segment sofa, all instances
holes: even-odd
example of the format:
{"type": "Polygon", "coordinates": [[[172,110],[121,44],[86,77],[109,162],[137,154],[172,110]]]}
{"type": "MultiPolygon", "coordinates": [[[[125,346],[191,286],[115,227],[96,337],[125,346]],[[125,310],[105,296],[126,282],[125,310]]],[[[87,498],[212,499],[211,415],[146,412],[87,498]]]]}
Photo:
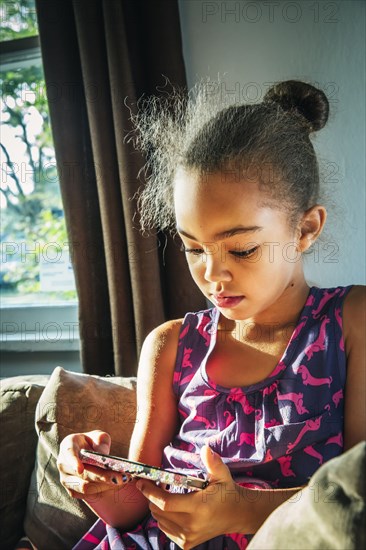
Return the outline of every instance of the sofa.
{"type": "MultiPolygon", "coordinates": [[[[1,379],[0,445],[1,459],[0,479],[1,506],[0,547],[4,550],[12,550],[24,533],[39,550],[69,550],[95,520],[95,516],[83,502],[71,498],[60,485],[56,462],[60,442],[69,433],[99,429],[111,433],[113,455],[126,456],[136,414],[136,378],[104,377],[73,373],[57,367],[50,376],[36,375],[1,379]]],[[[307,488],[273,512],[249,544],[250,550],[279,549],[310,549],[337,548],[341,550],[365,548],[365,500],[366,442],[362,442],[346,453],[322,466],[311,479],[307,488]]]]}

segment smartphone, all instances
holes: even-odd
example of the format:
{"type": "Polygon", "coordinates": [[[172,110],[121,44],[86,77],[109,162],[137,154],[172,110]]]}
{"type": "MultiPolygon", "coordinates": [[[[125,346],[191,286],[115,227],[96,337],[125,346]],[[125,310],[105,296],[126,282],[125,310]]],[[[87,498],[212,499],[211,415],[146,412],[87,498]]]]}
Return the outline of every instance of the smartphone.
{"type": "Polygon", "coordinates": [[[139,477],[172,486],[181,487],[192,490],[203,490],[208,484],[207,479],[203,479],[185,474],[180,472],[167,470],[151,466],[138,462],[131,461],[124,458],[104,454],[93,451],[82,449],[80,452],[80,458],[83,463],[102,468],[130,474],[132,477],[139,477]]]}

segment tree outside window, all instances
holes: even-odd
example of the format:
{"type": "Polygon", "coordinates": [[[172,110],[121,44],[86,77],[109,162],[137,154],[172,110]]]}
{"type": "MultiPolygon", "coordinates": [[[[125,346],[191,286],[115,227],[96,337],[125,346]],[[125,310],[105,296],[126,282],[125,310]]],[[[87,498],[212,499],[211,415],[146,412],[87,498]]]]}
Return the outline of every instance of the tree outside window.
{"type": "Polygon", "coordinates": [[[0,36],[3,51],[0,81],[2,90],[1,105],[2,128],[0,201],[1,211],[1,251],[0,290],[3,305],[26,303],[54,303],[62,301],[76,301],[76,296],[71,265],[68,252],[68,240],[63,211],[51,132],[45,84],[39,47],[37,47],[37,25],[34,0],[0,1],[2,26],[0,36]]]}

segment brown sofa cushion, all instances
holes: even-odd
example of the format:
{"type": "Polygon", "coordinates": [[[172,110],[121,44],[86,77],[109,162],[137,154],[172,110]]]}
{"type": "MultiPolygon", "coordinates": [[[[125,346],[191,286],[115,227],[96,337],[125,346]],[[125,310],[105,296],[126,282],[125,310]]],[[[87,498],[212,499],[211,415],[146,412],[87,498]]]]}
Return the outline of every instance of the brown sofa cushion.
{"type": "Polygon", "coordinates": [[[357,445],[342,455],[327,462],[312,476],[307,487],[288,501],[283,504],[270,515],[249,544],[248,550],[319,550],[358,550],[366,547],[366,533],[365,529],[366,513],[365,505],[366,493],[366,442],[362,442],[357,445]]]}
{"type": "Polygon", "coordinates": [[[0,511],[0,546],[5,550],[13,549],[17,541],[23,533],[23,521],[25,513],[28,489],[34,464],[37,439],[34,423],[34,418],[36,406],[49,377],[40,375],[35,375],[28,377],[12,377],[0,381],[1,414],[0,419],[0,492],[1,496],[0,511]]]}
{"type": "Polygon", "coordinates": [[[71,433],[88,431],[96,429],[107,431],[112,437],[112,453],[121,456],[127,456],[130,437],[134,426],[136,409],[135,392],[135,378],[110,377],[106,378],[73,373],[58,367],[53,373],[38,403],[36,415],[36,426],[39,436],[35,468],[33,472],[27,507],[25,522],[25,533],[39,550],[62,549],[69,550],[93,523],[96,517],[83,502],[70,497],[60,484],[56,461],[60,443],[65,436],[71,433]]]}

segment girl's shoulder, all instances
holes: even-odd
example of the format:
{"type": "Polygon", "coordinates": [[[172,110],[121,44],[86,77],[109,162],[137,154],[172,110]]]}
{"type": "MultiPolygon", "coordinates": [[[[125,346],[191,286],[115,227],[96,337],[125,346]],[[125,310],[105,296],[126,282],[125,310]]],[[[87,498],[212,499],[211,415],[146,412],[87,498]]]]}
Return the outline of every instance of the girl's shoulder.
{"type": "Polygon", "coordinates": [[[145,339],[144,343],[144,347],[152,348],[160,352],[165,350],[166,352],[170,350],[176,349],[177,343],[179,338],[179,334],[184,320],[185,319],[181,318],[167,321],[163,323],[155,328],[149,333],[145,339]]]}
{"type": "Polygon", "coordinates": [[[361,305],[365,305],[366,295],[366,285],[353,285],[350,289],[345,299],[345,308],[349,307],[358,309],[361,305]]]}
{"type": "Polygon", "coordinates": [[[366,286],[362,285],[353,285],[345,298],[343,306],[343,331],[346,347],[350,350],[352,346],[361,344],[364,340],[366,331],[366,286]]]}
{"type": "Polygon", "coordinates": [[[219,316],[216,308],[210,308],[194,312],[187,312],[183,318],[166,321],[152,330],[147,336],[144,343],[144,347],[150,347],[161,349],[176,351],[177,344],[180,336],[184,336],[188,328],[189,327],[195,330],[199,330],[204,327],[208,329],[217,322],[219,316]]]}
{"type": "Polygon", "coordinates": [[[347,376],[345,398],[345,422],[344,426],[345,438],[345,451],[360,441],[366,439],[366,409],[365,404],[366,382],[366,348],[365,344],[366,324],[366,286],[355,285],[349,292],[345,299],[343,307],[343,331],[347,361],[347,376]]]}

